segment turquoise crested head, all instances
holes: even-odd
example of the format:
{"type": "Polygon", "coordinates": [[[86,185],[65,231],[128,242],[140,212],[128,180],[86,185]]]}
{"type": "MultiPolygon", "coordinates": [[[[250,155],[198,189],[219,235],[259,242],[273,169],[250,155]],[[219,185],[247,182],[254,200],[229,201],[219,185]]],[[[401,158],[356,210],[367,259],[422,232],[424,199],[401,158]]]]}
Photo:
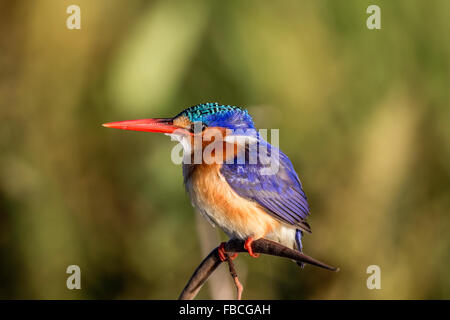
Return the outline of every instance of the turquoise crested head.
{"type": "Polygon", "coordinates": [[[206,103],[200,104],[187,108],[172,119],[183,119],[192,123],[201,122],[206,126],[211,127],[221,127],[231,129],[254,129],[254,124],[252,119],[247,110],[241,108],[237,106],[227,105],[222,105],[216,102],[212,103],[206,103]]]}

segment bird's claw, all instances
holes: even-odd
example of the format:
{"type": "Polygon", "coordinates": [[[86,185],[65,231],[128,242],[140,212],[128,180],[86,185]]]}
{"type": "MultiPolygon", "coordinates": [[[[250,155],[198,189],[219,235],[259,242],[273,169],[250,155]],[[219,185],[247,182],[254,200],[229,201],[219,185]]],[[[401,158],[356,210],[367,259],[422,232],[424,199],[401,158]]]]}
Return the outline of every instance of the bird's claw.
{"type": "MultiPolygon", "coordinates": [[[[218,248],[218,251],[219,259],[223,262],[227,260],[227,254],[225,250],[225,242],[221,242],[218,248]]],[[[238,254],[236,253],[232,254],[234,255],[229,255],[229,258],[232,260],[236,258],[238,254]]]]}
{"type": "Polygon", "coordinates": [[[249,255],[255,258],[259,257],[260,254],[258,253],[254,253],[252,248],[251,245],[253,241],[253,239],[254,238],[250,237],[248,238],[247,238],[244,244],[244,249],[246,249],[248,251],[249,255]]]}

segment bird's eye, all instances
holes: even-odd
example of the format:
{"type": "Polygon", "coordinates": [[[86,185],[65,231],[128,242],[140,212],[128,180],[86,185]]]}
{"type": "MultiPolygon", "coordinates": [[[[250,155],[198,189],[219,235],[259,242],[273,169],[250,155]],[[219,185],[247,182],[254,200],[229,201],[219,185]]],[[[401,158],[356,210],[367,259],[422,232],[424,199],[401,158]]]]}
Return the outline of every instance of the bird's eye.
{"type": "Polygon", "coordinates": [[[202,132],[203,131],[205,130],[207,126],[202,122],[195,122],[191,124],[191,129],[190,127],[191,132],[200,132],[200,128],[202,132]]]}

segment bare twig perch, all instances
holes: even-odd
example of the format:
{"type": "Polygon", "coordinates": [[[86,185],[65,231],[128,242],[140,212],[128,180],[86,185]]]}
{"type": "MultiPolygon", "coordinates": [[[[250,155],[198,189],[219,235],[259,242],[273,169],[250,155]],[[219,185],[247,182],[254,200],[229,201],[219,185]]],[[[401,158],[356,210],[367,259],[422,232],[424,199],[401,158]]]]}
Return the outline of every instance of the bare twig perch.
{"type": "MultiPolygon", "coordinates": [[[[252,243],[253,252],[258,253],[282,257],[313,265],[332,271],[338,271],[339,269],[328,265],[304,254],[267,239],[258,239],[252,243]]],[[[199,265],[178,298],[181,300],[193,300],[201,288],[208,278],[221,263],[218,253],[218,248],[215,248],[199,265]]],[[[244,248],[244,241],[233,239],[227,242],[224,248],[227,253],[242,252],[247,252],[244,248]]],[[[237,274],[236,277],[232,274],[236,284],[237,274]]]]}

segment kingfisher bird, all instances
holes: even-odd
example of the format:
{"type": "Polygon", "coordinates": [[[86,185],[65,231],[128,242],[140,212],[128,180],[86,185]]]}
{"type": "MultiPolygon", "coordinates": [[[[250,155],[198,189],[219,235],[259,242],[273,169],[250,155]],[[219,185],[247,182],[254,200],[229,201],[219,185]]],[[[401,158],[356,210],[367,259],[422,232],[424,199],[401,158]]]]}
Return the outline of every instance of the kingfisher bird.
{"type": "MultiPolygon", "coordinates": [[[[267,142],[255,128],[254,122],[248,111],[240,107],[216,103],[199,104],[188,108],[171,118],[159,118],[134,120],[105,123],[105,127],[129,130],[164,133],[179,141],[183,148],[183,159],[182,164],[184,184],[193,206],[214,226],[220,227],[229,238],[244,240],[244,247],[253,258],[258,256],[252,249],[252,242],[257,239],[265,238],[302,252],[302,240],[303,232],[311,233],[311,229],[306,220],[310,211],[306,196],[299,178],[289,158],[276,147],[267,142]]],[[[223,241],[218,250],[220,259],[225,262],[226,257],[223,241]]],[[[236,258],[237,252],[231,258],[236,258]]]]}

